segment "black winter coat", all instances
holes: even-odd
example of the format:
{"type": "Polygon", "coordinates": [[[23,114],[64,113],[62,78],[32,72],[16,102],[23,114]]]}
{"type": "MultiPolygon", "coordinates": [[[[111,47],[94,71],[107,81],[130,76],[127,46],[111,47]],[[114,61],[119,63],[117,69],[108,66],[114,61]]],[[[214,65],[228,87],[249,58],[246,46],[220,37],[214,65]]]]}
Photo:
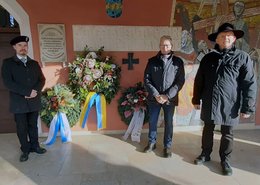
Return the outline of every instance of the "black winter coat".
{"type": "Polygon", "coordinates": [[[156,102],[155,96],[159,96],[157,95],[162,94],[168,96],[170,103],[173,103],[174,105],[178,105],[178,93],[181,89],[185,81],[184,64],[182,60],[178,57],[174,56],[173,51],[171,54],[168,59],[168,61],[165,66],[160,53],[160,51],[157,55],[149,59],[144,74],[144,85],[146,89],[148,92],[148,101],[156,102]]]}
{"type": "Polygon", "coordinates": [[[37,61],[31,59],[31,58],[27,57],[27,61],[26,66],[21,62],[17,56],[13,56],[13,57],[5,59],[2,66],[2,76],[4,84],[9,91],[10,95],[10,112],[15,113],[24,113],[36,111],[40,110],[41,106],[41,98],[40,100],[41,91],[45,83],[45,78],[39,65],[37,61]],[[25,96],[30,96],[32,89],[37,90],[37,97],[33,98],[26,99],[25,96]]]}
{"type": "Polygon", "coordinates": [[[257,89],[252,60],[246,52],[234,48],[227,50],[221,52],[216,44],[215,50],[205,55],[201,62],[195,78],[192,104],[200,104],[200,100],[202,100],[201,119],[206,123],[211,123],[223,125],[233,125],[239,123],[239,112],[249,114],[255,111],[256,90],[257,89]]]}

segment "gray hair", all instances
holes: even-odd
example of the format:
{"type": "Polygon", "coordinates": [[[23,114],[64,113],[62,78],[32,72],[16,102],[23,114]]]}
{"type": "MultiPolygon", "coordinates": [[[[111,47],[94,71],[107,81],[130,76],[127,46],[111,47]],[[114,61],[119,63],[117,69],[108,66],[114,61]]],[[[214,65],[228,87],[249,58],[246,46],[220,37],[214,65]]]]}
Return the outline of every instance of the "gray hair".
{"type": "Polygon", "coordinates": [[[162,37],[161,35],[160,42],[165,40],[169,40],[171,44],[172,47],[173,45],[171,36],[167,35],[163,35],[162,37]]]}

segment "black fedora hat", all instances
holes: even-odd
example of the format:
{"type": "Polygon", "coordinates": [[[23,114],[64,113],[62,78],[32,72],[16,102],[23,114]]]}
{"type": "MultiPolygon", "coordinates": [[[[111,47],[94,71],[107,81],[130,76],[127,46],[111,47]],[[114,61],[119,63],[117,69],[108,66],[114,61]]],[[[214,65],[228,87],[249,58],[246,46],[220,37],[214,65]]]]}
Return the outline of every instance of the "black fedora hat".
{"type": "Polygon", "coordinates": [[[219,33],[223,32],[232,31],[236,37],[238,39],[242,37],[243,37],[244,33],[242,30],[235,30],[233,25],[229,23],[225,23],[221,25],[218,29],[218,31],[209,35],[208,34],[208,39],[211,41],[215,42],[216,39],[219,33]]]}
{"type": "Polygon", "coordinates": [[[14,45],[20,42],[28,42],[29,41],[29,37],[25,36],[18,36],[14,38],[10,41],[11,46],[12,45],[14,45]]]}

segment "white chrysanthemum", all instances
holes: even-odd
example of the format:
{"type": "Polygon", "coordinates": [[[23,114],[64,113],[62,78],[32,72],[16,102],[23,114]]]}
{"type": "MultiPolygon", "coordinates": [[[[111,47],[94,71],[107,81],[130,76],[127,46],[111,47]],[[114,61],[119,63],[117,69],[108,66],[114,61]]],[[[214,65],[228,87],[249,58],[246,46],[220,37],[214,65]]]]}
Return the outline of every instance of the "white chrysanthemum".
{"type": "Polygon", "coordinates": [[[89,52],[86,56],[85,58],[88,59],[96,59],[97,58],[97,54],[94,52],[89,52]]]}
{"type": "Polygon", "coordinates": [[[80,68],[78,66],[75,70],[76,75],[77,74],[82,72],[80,68]]]}

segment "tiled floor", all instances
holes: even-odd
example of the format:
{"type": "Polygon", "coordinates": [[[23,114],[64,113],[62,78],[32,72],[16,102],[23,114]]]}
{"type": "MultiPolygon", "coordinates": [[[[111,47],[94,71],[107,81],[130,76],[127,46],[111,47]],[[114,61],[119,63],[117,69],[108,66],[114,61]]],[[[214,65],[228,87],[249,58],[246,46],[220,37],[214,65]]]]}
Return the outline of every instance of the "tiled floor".
{"type": "MultiPolygon", "coordinates": [[[[216,131],[214,150],[212,156],[212,161],[200,166],[193,165],[193,160],[200,152],[201,131],[174,132],[174,138],[173,157],[169,159],[162,158],[162,134],[160,134],[159,140],[155,152],[145,154],[141,152],[147,141],[147,133],[143,134],[141,139],[141,143],[132,142],[129,140],[126,142],[120,139],[122,135],[107,135],[91,134],[80,136],[73,136],[72,143],[62,144],[59,137],[53,146],[47,147],[48,151],[46,154],[42,155],[31,153],[27,162],[19,163],[19,157],[20,153],[17,138],[15,134],[0,134],[0,185],[32,185],[36,184],[41,185],[219,185],[260,185],[260,129],[257,130],[245,130],[235,131],[235,136],[234,149],[232,157],[233,175],[228,177],[222,176],[220,167],[218,154],[219,140],[219,133],[216,131]]],[[[46,138],[40,138],[41,142],[46,138]]]]}

